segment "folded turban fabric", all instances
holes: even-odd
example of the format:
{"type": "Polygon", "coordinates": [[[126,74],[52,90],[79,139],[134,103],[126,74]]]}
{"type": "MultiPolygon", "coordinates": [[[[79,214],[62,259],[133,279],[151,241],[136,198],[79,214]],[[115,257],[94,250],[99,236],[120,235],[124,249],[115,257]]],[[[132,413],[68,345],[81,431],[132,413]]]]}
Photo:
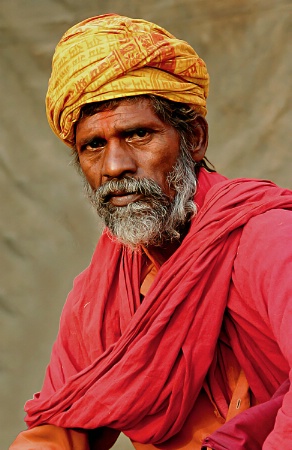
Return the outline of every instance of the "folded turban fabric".
{"type": "Polygon", "coordinates": [[[52,69],[46,100],[47,115],[50,126],[58,137],[71,147],[74,145],[74,123],[78,120],[82,106],[89,103],[137,95],[151,94],[192,105],[202,115],[206,116],[206,99],[208,94],[209,78],[205,63],[188,43],[178,39],[162,28],[152,23],[139,19],[132,19],[114,14],[108,14],[90,18],[79,23],[68,30],[58,44],[53,58],[52,69]]]}

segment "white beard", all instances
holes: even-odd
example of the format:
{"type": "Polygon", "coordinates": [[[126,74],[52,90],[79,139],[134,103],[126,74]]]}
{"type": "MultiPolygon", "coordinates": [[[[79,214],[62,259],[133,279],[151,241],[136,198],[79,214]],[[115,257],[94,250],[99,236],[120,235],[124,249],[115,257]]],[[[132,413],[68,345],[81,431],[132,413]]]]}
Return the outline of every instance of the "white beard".
{"type": "Polygon", "coordinates": [[[196,213],[197,209],[193,199],[196,188],[196,178],[194,168],[194,163],[188,152],[182,152],[168,178],[169,187],[176,192],[174,199],[168,198],[157,183],[150,179],[137,179],[127,176],[120,180],[110,180],[96,190],[92,189],[86,180],[84,180],[85,191],[91,203],[110,231],[118,240],[133,250],[141,246],[160,246],[167,242],[171,242],[180,239],[181,233],[192,216],[196,213]],[[114,206],[107,201],[107,197],[116,190],[131,193],[135,192],[143,194],[143,199],[123,207],[114,206]]]}

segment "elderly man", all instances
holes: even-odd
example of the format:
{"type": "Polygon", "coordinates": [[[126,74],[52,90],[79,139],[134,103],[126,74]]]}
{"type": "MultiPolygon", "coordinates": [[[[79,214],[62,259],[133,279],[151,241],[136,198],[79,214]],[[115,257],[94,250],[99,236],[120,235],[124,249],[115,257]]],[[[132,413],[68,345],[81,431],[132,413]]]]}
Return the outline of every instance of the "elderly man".
{"type": "Polygon", "coordinates": [[[87,194],[106,226],[89,266],[76,280],[63,310],[58,338],[53,348],[42,391],[26,404],[28,430],[21,433],[10,449],[109,449],[121,431],[129,437],[136,449],[290,449],[292,444],[292,411],[288,377],[292,362],[291,329],[292,193],[266,181],[242,179],[229,180],[213,171],[205,157],[208,140],[208,127],[205,119],[208,76],[205,64],[190,46],[154,24],[115,15],[105,15],[88,19],[71,28],[62,38],[56,49],[47,97],[47,116],[53,131],[74,150],[76,163],[84,179],[87,194]]]}

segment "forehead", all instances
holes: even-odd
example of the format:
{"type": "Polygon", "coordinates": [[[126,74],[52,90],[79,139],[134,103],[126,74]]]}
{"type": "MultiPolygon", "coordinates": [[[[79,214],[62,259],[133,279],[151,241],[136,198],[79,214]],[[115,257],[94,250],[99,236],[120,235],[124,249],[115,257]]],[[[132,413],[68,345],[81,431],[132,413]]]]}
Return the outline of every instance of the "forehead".
{"type": "Polygon", "coordinates": [[[145,98],[139,99],[125,99],[118,102],[114,107],[108,108],[104,107],[102,111],[97,111],[97,114],[101,115],[105,111],[108,115],[112,115],[109,113],[113,113],[113,115],[121,115],[119,114],[130,116],[128,117],[140,115],[142,111],[145,111],[143,115],[147,114],[147,116],[157,116],[153,108],[150,100],[145,98]]]}
{"type": "Polygon", "coordinates": [[[94,129],[102,128],[110,126],[111,127],[124,129],[129,128],[143,126],[159,126],[168,127],[157,114],[154,110],[150,99],[144,98],[139,99],[123,99],[113,106],[109,105],[109,108],[105,107],[108,105],[102,105],[101,110],[96,109],[92,109],[91,114],[86,113],[77,123],[76,129],[77,135],[81,128],[84,132],[89,129],[94,125],[94,129]]]}

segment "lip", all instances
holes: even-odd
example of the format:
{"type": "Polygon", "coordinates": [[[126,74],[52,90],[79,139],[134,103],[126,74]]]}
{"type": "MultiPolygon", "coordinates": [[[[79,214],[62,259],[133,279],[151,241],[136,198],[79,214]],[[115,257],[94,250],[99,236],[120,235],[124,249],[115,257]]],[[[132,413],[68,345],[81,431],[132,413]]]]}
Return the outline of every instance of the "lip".
{"type": "Polygon", "coordinates": [[[111,195],[109,201],[112,205],[121,207],[126,206],[129,204],[140,200],[143,196],[142,194],[134,193],[130,193],[116,192],[112,194],[111,195]]]}

